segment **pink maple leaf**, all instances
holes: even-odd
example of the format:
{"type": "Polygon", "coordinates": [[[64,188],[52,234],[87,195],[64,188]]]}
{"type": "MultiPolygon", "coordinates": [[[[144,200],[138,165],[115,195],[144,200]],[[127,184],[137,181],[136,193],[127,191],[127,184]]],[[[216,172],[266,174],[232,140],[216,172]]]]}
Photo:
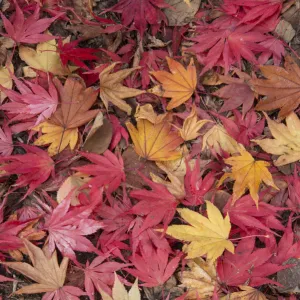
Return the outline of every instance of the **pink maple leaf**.
{"type": "Polygon", "coordinates": [[[45,222],[43,229],[48,231],[49,247],[50,254],[54,251],[56,245],[62,254],[76,262],[75,250],[77,251],[92,252],[99,252],[85,235],[89,235],[94,233],[99,229],[103,227],[103,224],[90,218],[94,208],[94,204],[88,205],[89,206],[70,207],[71,197],[67,197],[49,214],[45,218],[45,222]]]}
{"type": "Polygon", "coordinates": [[[3,128],[0,127],[0,152],[2,156],[8,156],[12,153],[14,146],[13,147],[12,134],[11,130],[9,127],[6,122],[3,124],[3,128]]]}
{"type": "Polygon", "coordinates": [[[46,34],[42,33],[58,18],[65,13],[58,14],[56,17],[39,19],[40,7],[37,3],[33,14],[26,19],[22,10],[19,6],[16,0],[13,0],[15,7],[15,13],[13,22],[9,21],[1,11],[0,13],[4,27],[7,33],[1,35],[8,37],[12,39],[17,43],[25,43],[34,44],[48,41],[53,39],[53,36],[46,34]]]}

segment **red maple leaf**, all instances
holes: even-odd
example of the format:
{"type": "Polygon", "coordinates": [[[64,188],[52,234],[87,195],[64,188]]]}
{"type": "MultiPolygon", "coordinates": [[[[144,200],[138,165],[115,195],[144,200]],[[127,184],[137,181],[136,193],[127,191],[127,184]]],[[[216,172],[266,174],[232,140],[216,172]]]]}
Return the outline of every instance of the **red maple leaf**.
{"type": "Polygon", "coordinates": [[[200,74],[204,74],[207,71],[215,66],[219,66],[224,67],[226,75],[228,73],[230,66],[237,63],[240,69],[241,67],[241,59],[243,58],[249,62],[254,64],[258,64],[258,62],[255,55],[266,51],[266,48],[260,45],[259,43],[265,40],[267,36],[261,32],[252,30],[252,27],[248,25],[240,25],[238,19],[230,16],[224,16],[217,19],[212,23],[208,25],[204,24],[197,26],[196,31],[199,35],[190,39],[197,43],[188,50],[197,54],[199,61],[205,66],[200,74]]]}
{"type": "Polygon", "coordinates": [[[58,94],[56,89],[54,85],[50,79],[48,82],[49,87],[47,92],[41,85],[33,83],[29,81],[25,80],[22,81],[14,77],[14,81],[20,93],[9,89],[7,89],[0,85],[0,89],[5,92],[5,93],[12,102],[5,103],[1,107],[1,109],[10,113],[17,116],[10,119],[10,122],[21,121],[30,119],[37,116],[36,122],[32,125],[37,125],[42,122],[51,117],[51,116],[56,110],[58,103],[58,94]]]}
{"type": "Polygon", "coordinates": [[[224,214],[229,214],[231,223],[234,224],[246,232],[252,229],[261,230],[271,233],[274,232],[270,229],[284,230],[284,227],[281,223],[278,218],[279,217],[278,212],[283,209],[266,203],[262,201],[259,202],[259,208],[258,210],[250,195],[246,195],[241,198],[232,205],[232,201],[228,201],[226,205],[223,210],[224,214]]]}
{"type": "Polygon", "coordinates": [[[11,130],[5,121],[2,128],[0,126],[0,152],[2,156],[8,156],[12,153],[14,146],[13,147],[12,134],[11,130]]]}
{"type": "Polygon", "coordinates": [[[134,265],[135,269],[131,268],[124,268],[124,270],[145,283],[142,284],[142,286],[149,287],[153,287],[162,285],[170,278],[177,268],[178,265],[181,258],[181,254],[176,256],[170,260],[170,253],[164,250],[152,248],[151,254],[149,255],[144,254],[142,255],[137,254],[131,257],[130,260],[134,265]]]}
{"type": "Polygon", "coordinates": [[[113,128],[113,132],[112,139],[110,144],[109,149],[112,150],[118,145],[121,140],[122,136],[123,137],[126,143],[127,146],[128,144],[129,135],[128,133],[124,127],[122,126],[117,117],[111,114],[109,115],[109,119],[111,123],[113,128]]]}
{"type": "Polygon", "coordinates": [[[45,223],[42,229],[48,231],[49,249],[50,253],[54,252],[55,246],[60,250],[63,255],[70,258],[76,263],[77,261],[74,251],[95,252],[95,253],[99,252],[85,235],[89,235],[94,233],[99,229],[103,227],[103,224],[90,218],[94,208],[94,204],[86,206],[70,207],[71,197],[67,197],[55,208],[45,218],[45,223]]]}
{"type": "Polygon", "coordinates": [[[114,283],[114,273],[124,267],[129,266],[129,264],[124,264],[112,261],[104,262],[109,257],[106,255],[101,255],[101,254],[95,258],[91,263],[87,262],[84,270],[85,276],[85,289],[90,299],[94,299],[95,288],[98,292],[103,291],[111,296],[111,287],[114,283]]]}
{"type": "Polygon", "coordinates": [[[75,65],[81,67],[81,68],[89,70],[89,67],[82,61],[93,60],[98,60],[99,58],[93,54],[99,51],[97,49],[89,48],[76,48],[81,40],[75,40],[71,42],[67,43],[63,43],[61,38],[59,39],[58,40],[58,46],[57,50],[60,56],[63,65],[67,65],[69,61],[73,62],[75,65]]]}
{"type": "Polygon", "coordinates": [[[143,36],[148,24],[152,27],[152,34],[155,35],[158,30],[160,26],[162,21],[167,23],[167,19],[161,9],[165,8],[170,6],[163,1],[165,0],[121,0],[115,5],[108,10],[114,11],[122,14],[122,23],[124,26],[128,26],[132,25],[133,28],[139,31],[140,35],[143,36]]]}
{"type": "Polygon", "coordinates": [[[25,154],[12,155],[5,157],[0,158],[0,163],[5,163],[0,168],[3,173],[0,175],[5,176],[16,174],[20,175],[14,185],[16,187],[12,190],[29,185],[29,188],[23,198],[25,198],[39,186],[49,178],[50,174],[54,172],[54,164],[53,160],[49,156],[47,152],[35,146],[26,145],[22,144],[21,146],[28,152],[25,154]]]}
{"type": "Polygon", "coordinates": [[[217,268],[217,272],[222,283],[231,286],[248,285],[253,287],[265,284],[273,284],[280,285],[276,282],[266,277],[279,271],[290,267],[290,265],[281,266],[271,262],[273,254],[270,248],[263,248],[255,249],[255,238],[250,238],[250,237],[240,241],[235,250],[235,255],[227,251],[218,261],[217,268]]]}
{"type": "Polygon", "coordinates": [[[250,141],[256,137],[261,135],[264,129],[265,119],[258,120],[258,117],[255,111],[250,111],[243,117],[241,113],[237,110],[233,110],[234,118],[227,118],[221,115],[212,112],[213,115],[219,118],[222,122],[226,130],[237,142],[242,144],[247,147],[251,146],[250,145],[250,141]]]}
{"type": "Polygon", "coordinates": [[[288,198],[286,202],[287,206],[292,210],[296,212],[299,212],[300,210],[300,180],[298,174],[298,170],[297,166],[295,166],[293,175],[287,176],[286,175],[286,180],[288,184],[288,198]]]}
{"type": "Polygon", "coordinates": [[[17,43],[26,43],[33,44],[48,41],[53,39],[53,36],[43,33],[55,20],[65,13],[58,14],[56,17],[39,19],[40,7],[37,3],[33,14],[26,19],[22,10],[19,6],[16,0],[13,0],[15,7],[15,13],[13,22],[9,21],[1,11],[0,14],[3,21],[3,24],[7,33],[1,35],[8,37],[12,39],[17,43]]]}
{"type": "Polygon", "coordinates": [[[163,222],[164,230],[172,220],[175,214],[178,203],[175,198],[167,189],[164,185],[153,182],[140,173],[139,174],[151,189],[150,191],[145,189],[139,190],[135,190],[130,193],[131,197],[140,201],[135,206],[130,209],[129,213],[141,216],[146,216],[142,226],[140,228],[138,234],[147,229],[155,226],[162,222],[163,222]]]}

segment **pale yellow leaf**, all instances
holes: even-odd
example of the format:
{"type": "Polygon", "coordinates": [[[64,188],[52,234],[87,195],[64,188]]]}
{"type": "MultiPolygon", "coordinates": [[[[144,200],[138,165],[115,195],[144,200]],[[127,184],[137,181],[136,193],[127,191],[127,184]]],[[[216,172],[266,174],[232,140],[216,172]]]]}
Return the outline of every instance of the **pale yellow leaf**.
{"type": "Polygon", "coordinates": [[[201,215],[201,214],[185,208],[183,209],[177,209],[180,215],[189,225],[173,225],[168,227],[167,233],[173,237],[183,241],[190,242],[185,249],[188,255],[187,258],[195,258],[206,254],[208,259],[214,261],[221,255],[225,249],[233,253],[234,251],[234,244],[228,239],[231,226],[228,214],[224,219],[218,208],[208,201],[206,201],[208,218],[201,215]]]}
{"type": "Polygon", "coordinates": [[[221,298],[221,300],[267,300],[267,299],[263,293],[256,289],[249,286],[239,286],[239,288],[243,291],[231,293],[221,298]]]}
{"type": "Polygon", "coordinates": [[[137,120],[144,119],[149,121],[153,124],[157,124],[163,121],[168,115],[167,113],[161,114],[158,115],[154,110],[152,105],[150,104],[146,104],[142,106],[138,105],[136,109],[135,118],[137,120]]]}
{"type": "MultiPolygon", "coordinates": [[[[13,84],[12,79],[10,73],[14,74],[14,68],[12,64],[8,65],[10,66],[4,66],[0,67],[0,84],[4,87],[8,89],[12,89],[13,84]]],[[[4,92],[0,91],[0,102],[2,103],[6,96],[4,92]]]]}

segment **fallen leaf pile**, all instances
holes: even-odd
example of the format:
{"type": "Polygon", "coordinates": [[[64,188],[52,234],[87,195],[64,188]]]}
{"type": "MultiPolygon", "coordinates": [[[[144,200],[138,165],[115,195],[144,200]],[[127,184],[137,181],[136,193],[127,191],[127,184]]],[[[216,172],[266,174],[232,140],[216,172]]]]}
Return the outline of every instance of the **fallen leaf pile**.
{"type": "Polygon", "coordinates": [[[2,0],[0,4],[0,279],[0,299],[80,300],[78,299],[129,300],[268,299],[295,300],[298,296],[300,246],[299,235],[300,192],[300,107],[300,77],[298,39],[299,11],[297,1],[247,0],[200,1],[196,0],[113,0],[106,1],[74,0],[2,0]]]}

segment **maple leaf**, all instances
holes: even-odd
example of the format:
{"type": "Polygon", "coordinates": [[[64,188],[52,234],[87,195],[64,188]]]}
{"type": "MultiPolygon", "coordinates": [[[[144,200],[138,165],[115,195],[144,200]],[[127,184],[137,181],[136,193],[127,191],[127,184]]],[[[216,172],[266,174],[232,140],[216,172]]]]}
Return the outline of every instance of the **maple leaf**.
{"type": "Polygon", "coordinates": [[[149,160],[161,161],[174,160],[182,156],[182,153],[178,150],[176,150],[183,141],[178,132],[172,130],[172,126],[168,121],[164,121],[157,124],[153,124],[147,120],[141,119],[137,121],[137,130],[132,123],[128,122],[127,121],[126,125],[134,144],[136,153],[141,156],[149,160]]]}
{"type": "Polygon", "coordinates": [[[194,300],[198,298],[204,299],[213,295],[215,289],[218,285],[217,283],[216,264],[208,260],[206,261],[200,257],[199,257],[192,260],[188,260],[187,263],[189,269],[178,274],[181,283],[180,287],[185,287],[188,291],[184,299],[190,300],[194,300]]]}
{"type": "Polygon", "coordinates": [[[2,176],[6,176],[14,174],[19,174],[19,176],[15,184],[14,183],[15,189],[29,185],[29,187],[23,198],[27,197],[31,193],[44,182],[45,182],[54,171],[54,162],[45,151],[34,146],[26,145],[22,144],[21,146],[28,152],[25,154],[10,155],[10,156],[0,158],[0,162],[6,162],[0,168],[2,176]]]}
{"type": "Polygon", "coordinates": [[[11,130],[5,121],[2,128],[0,126],[0,152],[2,156],[10,156],[14,148],[13,142],[12,139],[12,134],[11,130]]]}
{"type": "Polygon", "coordinates": [[[51,80],[48,81],[49,86],[48,91],[38,84],[32,83],[30,81],[24,80],[22,81],[14,77],[14,81],[20,93],[14,91],[0,86],[0,89],[5,92],[5,93],[12,102],[6,103],[1,106],[1,109],[10,113],[17,115],[17,116],[12,118],[10,121],[11,122],[23,120],[30,119],[35,116],[38,116],[34,125],[39,124],[46,119],[50,118],[51,116],[56,110],[58,103],[58,94],[56,89],[51,80]]]}
{"type": "Polygon", "coordinates": [[[212,112],[213,115],[219,118],[222,122],[226,130],[230,135],[232,137],[236,140],[236,142],[240,143],[247,147],[250,146],[250,140],[256,137],[261,135],[264,129],[265,119],[258,120],[258,116],[254,111],[250,111],[243,117],[241,113],[237,110],[233,110],[234,118],[227,118],[221,115],[212,112]]]}
{"type": "Polygon", "coordinates": [[[114,272],[115,272],[129,265],[130,264],[124,264],[113,261],[104,262],[109,257],[106,255],[98,255],[90,264],[87,260],[86,266],[84,270],[85,278],[85,289],[90,299],[94,299],[95,288],[99,293],[104,292],[110,295],[111,293],[111,288],[108,286],[112,286],[114,282],[114,272]]]}
{"type": "Polygon", "coordinates": [[[195,53],[200,57],[200,61],[203,63],[204,67],[201,73],[202,74],[215,66],[222,66],[225,70],[225,74],[227,74],[231,65],[237,63],[240,69],[241,67],[241,59],[243,58],[253,64],[258,64],[255,54],[265,51],[264,47],[259,45],[259,43],[265,40],[267,36],[260,32],[252,30],[251,26],[240,24],[237,18],[230,16],[224,16],[217,19],[210,24],[203,24],[196,27],[196,34],[199,33],[195,38],[191,38],[191,40],[197,43],[188,50],[195,53]]]}
{"type": "Polygon", "coordinates": [[[188,258],[194,258],[206,254],[208,259],[213,262],[221,255],[225,249],[233,253],[234,251],[234,244],[228,239],[231,226],[228,214],[224,220],[218,208],[210,202],[206,200],[208,218],[205,217],[198,213],[188,209],[178,209],[180,216],[187,222],[192,225],[172,225],[168,227],[166,233],[174,238],[189,242],[191,243],[185,249],[188,255],[188,258]]]}
{"type": "Polygon", "coordinates": [[[75,65],[81,67],[81,68],[89,70],[89,69],[83,61],[86,60],[98,60],[98,57],[93,54],[99,51],[97,49],[87,48],[76,48],[81,40],[75,40],[71,42],[65,43],[60,39],[58,41],[58,48],[57,50],[59,53],[63,66],[67,65],[69,61],[73,62],[75,65]]]}
{"type": "Polygon", "coordinates": [[[259,94],[267,96],[267,100],[261,100],[254,109],[261,111],[270,111],[276,109],[280,109],[278,117],[283,118],[287,116],[292,112],[298,107],[300,102],[299,98],[300,92],[300,70],[297,64],[290,56],[286,56],[285,61],[284,68],[276,66],[261,66],[260,68],[264,77],[268,79],[253,79],[251,83],[255,91],[259,94]]]}
{"type": "Polygon", "coordinates": [[[179,130],[180,134],[184,141],[192,140],[197,138],[200,134],[198,131],[208,122],[212,122],[209,120],[202,120],[198,121],[197,114],[195,106],[193,106],[191,111],[188,117],[184,120],[183,127],[180,129],[179,130]]]}
{"type": "Polygon", "coordinates": [[[152,28],[152,34],[155,35],[160,27],[161,22],[167,23],[167,19],[161,9],[170,6],[163,0],[122,0],[108,10],[117,12],[122,13],[122,23],[124,26],[128,26],[132,25],[135,29],[139,31],[141,37],[143,36],[146,30],[148,23],[152,28]]]}
{"type": "Polygon", "coordinates": [[[126,289],[122,283],[120,281],[118,277],[115,272],[115,278],[114,285],[112,291],[112,297],[111,297],[104,292],[100,291],[103,300],[141,300],[141,297],[140,292],[138,286],[138,279],[136,279],[129,292],[127,293],[126,289]]]}
{"type": "Polygon", "coordinates": [[[128,133],[124,127],[122,126],[117,117],[113,115],[109,115],[109,119],[112,125],[113,129],[113,133],[110,146],[109,147],[110,150],[112,150],[118,145],[122,137],[125,141],[127,146],[128,144],[129,135],[128,133]]]}
{"type": "Polygon", "coordinates": [[[17,43],[23,43],[34,44],[40,42],[45,42],[54,38],[50,35],[44,34],[42,32],[46,31],[49,26],[57,19],[65,13],[59,13],[56,17],[39,19],[40,6],[36,4],[35,9],[32,15],[26,19],[25,18],[23,12],[19,6],[16,0],[13,0],[15,8],[14,22],[12,23],[6,18],[1,11],[0,13],[5,29],[7,33],[1,35],[8,37],[12,39],[17,43]]]}
{"type": "Polygon", "coordinates": [[[75,147],[78,140],[78,127],[88,122],[98,114],[99,110],[97,109],[93,110],[89,110],[96,100],[97,96],[97,91],[92,88],[86,88],[84,84],[74,77],[68,77],[64,85],[64,87],[57,78],[53,80],[58,90],[61,102],[59,109],[55,112],[49,120],[40,124],[32,129],[37,131],[41,130],[44,134],[37,139],[34,144],[39,146],[51,144],[48,149],[49,156],[52,156],[64,150],[69,144],[72,151],[75,147]]]}
{"type": "Polygon", "coordinates": [[[94,176],[88,183],[88,185],[98,188],[104,186],[108,186],[108,193],[115,191],[120,185],[122,181],[125,181],[124,165],[122,157],[120,155],[116,156],[107,149],[103,154],[103,156],[98,154],[81,152],[81,155],[91,161],[93,164],[80,167],[76,167],[75,170],[87,175],[94,176]]]}
{"type": "Polygon", "coordinates": [[[146,216],[142,226],[137,233],[140,233],[148,228],[153,227],[157,225],[162,221],[165,229],[172,220],[175,214],[178,203],[175,198],[167,189],[164,185],[153,182],[141,174],[140,175],[144,180],[147,185],[151,188],[151,191],[145,189],[141,190],[135,190],[131,191],[130,196],[140,201],[140,202],[131,208],[128,212],[138,215],[146,216]]]}
{"type": "Polygon", "coordinates": [[[1,263],[28,277],[37,283],[24,287],[16,291],[15,294],[25,294],[46,293],[42,299],[70,299],[79,300],[79,296],[86,294],[83,291],[77,287],[71,286],[64,286],[65,279],[69,260],[65,256],[62,260],[61,264],[59,266],[56,251],[54,251],[50,257],[46,257],[47,251],[42,250],[25,239],[23,241],[29,255],[32,265],[20,262],[3,262],[1,263]]]}
{"type": "Polygon", "coordinates": [[[62,76],[69,75],[74,68],[69,67],[64,67],[61,62],[59,54],[57,52],[57,45],[56,40],[52,38],[52,39],[46,42],[40,43],[37,45],[36,50],[32,48],[24,46],[19,46],[19,55],[22,60],[29,66],[34,69],[52,73],[53,74],[62,76]]]}
{"type": "Polygon", "coordinates": [[[171,73],[164,71],[154,71],[150,73],[161,83],[161,86],[156,86],[148,91],[162,97],[171,98],[171,100],[167,106],[167,110],[170,110],[179,106],[191,98],[196,88],[197,82],[196,69],[192,58],[189,65],[186,70],[180,63],[166,56],[167,63],[171,73]]]}
{"type": "Polygon", "coordinates": [[[247,232],[254,228],[258,230],[262,230],[270,233],[274,233],[270,228],[283,231],[284,227],[278,219],[279,216],[278,211],[280,211],[280,208],[274,206],[266,203],[262,201],[259,202],[259,210],[255,205],[251,196],[247,195],[237,200],[233,205],[232,201],[228,201],[222,212],[229,214],[231,223],[234,224],[243,230],[247,232]]]}
{"type": "Polygon", "coordinates": [[[253,91],[248,83],[251,79],[250,75],[241,71],[237,69],[234,69],[234,73],[240,77],[236,78],[226,75],[227,76],[218,75],[218,79],[223,83],[229,84],[214,92],[213,94],[223,99],[224,103],[219,112],[220,113],[232,110],[243,104],[242,112],[244,116],[250,109],[253,105],[255,96],[253,91]]]}
{"type": "Polygon", "coordinates": [[[293,210],[297,212],[300,208],[300,181],[298,175],[298,168],[295,166],[294,170],[293,175],[290,176],[286,176],[286,181],[288,184],[288,196],[289,196],[286,202],[287,206],[292,210],[293,210]]]}
{"type": "Polygon", "coordinates": [[[143,255],[136,254],[130,258],[130,260],[135,268],[136,269],[128,268],[123,269],[135,277],[144,282],[141,286],[149,287],[153,287],[161,285],[167,281],[172,275],[175,271],[179,263],[181,256],[179,255],[169,260],[169,252],[164,250],[151,248],[151,255],[146,255],[144,252],[143,255]]]}
{"type": "Polygon", "coordinates": [[[246,300],[250,299],[257,300],[267,300],[267,299],[263,293],[258,290],[248,286],[239,286],[239,287],[242,291],[231,293],[226,296],[222,297],[221,300],[225,300],[229,298],[228,297],[233,300],[246,300]]]}
{"type": "Polygon", "coordinates": [[[229,135],[224,127],[218,124],[214,125],[211,129],[207,131],[203,137],[202,150],[202,151],[207,148],[212,148],[217,154],[222,155],[222,150],[231,154],[238,153],[239,149],[238,142],[229,135]]]}
{"type": "Polygon", "coordinates": [[[45,223],[42,229],[48,231],[48,246],[50,254],[55,250],[55,246],[60,250],[62,254],[76,262],[75,251],[93,252],[97,253],[98,251],[88,239],[83,236],[95,233],[99,229],[103,227],[102,223],[89,218],[93,210],[93,205],[70,208],[71,197],[67,197],[49,214],[45,218],[45,223]]]}
{"type": "Polygon", "coordinates": [[[134,116],[137,121],[140,120],[147,120],[153,124],[157,124],[162,122],[163,121],[168,119],[166,118],[171,118],[171,115],[167,113],[159,114],[157,114],[154,110],[153,106],[150,104],[146,104],[142,106],[138,105],[134,116]]]}
{"type": "Polygon", "coordinates": [[[300,128],[300,121],[297,115],[293,112],[286,117],[286,125],[277,122],[272,120],[265,114],[268,124],[270,130],[274,138],[275,139],[268,139],[270,138],[259,140],[252,140],[256,143],[265,151],[275,155],[279,155],[279,158],[273,163],[277,166],[281,166],[300,160],[300,136],[299,132],[300,128]]]}
{"type": "MultiPolygon", "coordinates": [[[[1,66],[0,69],[0,85],[8,89],[12,89],[13,84],[11,76],[14,72],[14,69],[13,64],[11,64],[7,67],[8,66],[1,66]]],[[[0,103],[1,101],[1,104],[6,97],[6,95],[1,89],[0,94],[0,103]]]]}
{"type": "Polygon", "coordinates": [[[131,114],[131,109],[130,105],[126,103],[123,99],[134,97],[140,95],[144,93],[144,91],[136,89],[123,86],[121,82],[133,72],[139,68],[139,67],[120,70],[114,73],[111,73],[118,62],[112,64],[107,67],[99,74],[100,84],[100,97],[104,104],[107,110],[109,101],[110,102],[115,105],[120,109],[124,111],[129,115],[131,114]]]}
{"type": "Polygon", "coordinates": [[[217,186],[219,187],[224,181],[225,179],[230,178],[236,181],[235,182],[233,188],[233,203],[238,199],[245,193],[246,189],[249,189],[250,194],[257,206],[258,206],[258,198],[259,200],[258,191],[261,183],[263,182],[267,185],[271,186],[278,190],[278,188],[275,184],[270,173],[267,168],[271,164],[265,161],[255,161],[251,154],[241,147],[239,156],[231,157],[224,160],[226,164],[232,165],[232,173],[225,173],[221,178],[217,186]]]}
{"type": "Polygon", "coordinates": [[[266,277],[288,267],[291,265],[280,266],[269,261],[273,255],[273,254],[270,248],[265,248],[255,249],[255,238],[248,238],[240,241],[235,250],[235,255],[227,251],[219,260],[217,266],[217,272],[221,282],[229,286],[237,286],[246,284],[252,287],[259,286],[265,284],[276,284],[278,283],[266,277]]]}

